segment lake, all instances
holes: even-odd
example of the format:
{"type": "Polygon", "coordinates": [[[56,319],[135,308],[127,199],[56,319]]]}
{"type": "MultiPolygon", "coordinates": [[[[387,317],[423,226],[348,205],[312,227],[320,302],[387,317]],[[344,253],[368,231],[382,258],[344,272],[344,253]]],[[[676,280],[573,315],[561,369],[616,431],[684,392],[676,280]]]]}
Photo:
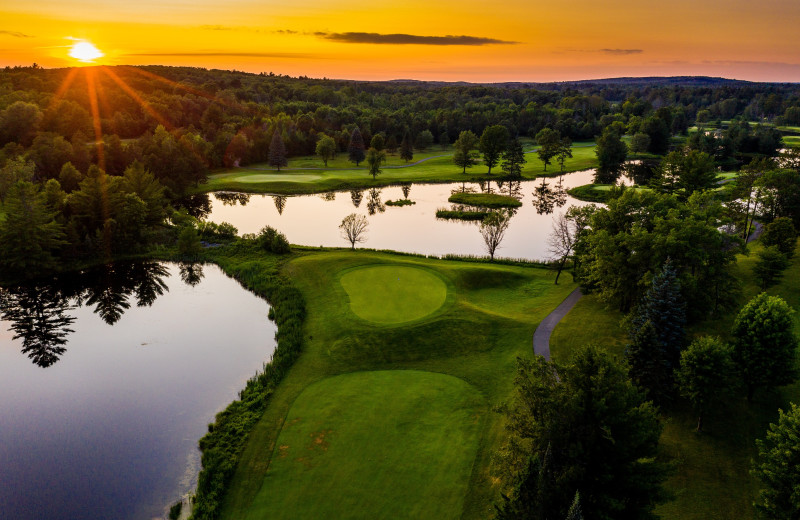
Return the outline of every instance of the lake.
{"type": "Polygon", "coordinates": [[[217,266],[146,262],[116,264],[0,291],[0,519],[137,519],[163,517],[169,505],[194,488],[200,465],[197,444],[216,414],[237,397],[247,381],[269,360],[274,347],[275,325],[267,319],[268,304],[225,276],[217,266]]]}
{"type": "MultiPolygon", "coordinates": [[[[436,219],[436,209],[452,209],[454,205],[447,201],[452,192],[467,191],[513,194],[523,205],[516,210],[497,255],[501,257],[540,260],[549,258],[547,239],[551,232],[554,213],[566,211],[571,205],[582,206],[588,204],[565,194],[567,189],[593,182],[595,170],[587,170],[564,175],[559,184],[559,177],[511,183],[483,183],[419,184],[299,196],[251,195],[239,193],[215,193],[210,196],[210,205],[206,205],[207,219],[218,223],[225,222],[233,224],[241,233],[255,233],[268,224],[286,235],[290,243],[309,246],[348,247],[349,243],[342,238],[338,227],[344,217],[353,212],[368,216],[369,224],[366,241],[360,247],[391,250],[440,256],[447,254],[487,256],[477,222],[436,219]],[[386,201],[407,198],[404,189],[414,205],[396,207],[385,205],[386,201]]],[[[630,183],[624,176],[617,180],[630,183]]]]}

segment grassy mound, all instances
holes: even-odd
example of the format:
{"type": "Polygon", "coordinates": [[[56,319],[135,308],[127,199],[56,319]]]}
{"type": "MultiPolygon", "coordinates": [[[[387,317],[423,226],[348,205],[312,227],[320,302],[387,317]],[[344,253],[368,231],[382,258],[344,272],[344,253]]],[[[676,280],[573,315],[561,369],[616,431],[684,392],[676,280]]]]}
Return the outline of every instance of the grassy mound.
{"type": "Polygon", "coordinates": [[[448,201],[452,203],[469,205],[490,208],[512,208],[519,207],[523,204],[516,198],[504,195],[485,193],[455,193],[449,197],[448,201]]]}
{"type": "Polygon", "coordinates": [[[482,221],[485,217],[489,215],[489,212],[483,211],[457,211],[440,209],[436,211],[436,218],[442,219],[453,220],[478,221],[482,221]]]}
{"type": "Polygon", "coordinates": [[[417,203],[416,202],[406,199],[398,199],[397,201],[387,200],[384,204],[388,206],[402,207],[403,206],[414,205],[417,203]]]}
{"type": "Polygon", "coordinates": [[[254,501],[247,518],[460,518],[465,494],[477,448],[481,421],[486,412],[486,404],[477,389],[456,377],[415,370],[357,372],[328,378],[306,388],[292,405],[279,436],[267,476],[268,483],[254,501]]]}
{"type": "Polygon", "coordinates": [[[445,301],[447,294],[447,285],[438,277],[425,269],[393,265],[360,268],[344,273],[339,280],[349,297],[351,310],[358,316],[366,320],[381,324],[396,324],[420,319],[436,311],[445,301]]]}

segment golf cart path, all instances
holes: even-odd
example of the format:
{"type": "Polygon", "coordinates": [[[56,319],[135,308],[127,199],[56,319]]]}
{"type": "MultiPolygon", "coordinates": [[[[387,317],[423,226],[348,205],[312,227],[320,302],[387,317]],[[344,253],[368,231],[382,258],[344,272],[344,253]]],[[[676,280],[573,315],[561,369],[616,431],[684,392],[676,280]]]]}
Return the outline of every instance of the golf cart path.
{"type": "Polygon", "coordinates": [[[555,327],[560,321],[574,306],[583,296],[579,288],[575,288],[561,303],[557,308],[544,318],[535,331],[533,338],[533,349],[535,354],[544,356],[546,360],[550,361],[550,349],[549,345],[550,337],[555,327]]]}

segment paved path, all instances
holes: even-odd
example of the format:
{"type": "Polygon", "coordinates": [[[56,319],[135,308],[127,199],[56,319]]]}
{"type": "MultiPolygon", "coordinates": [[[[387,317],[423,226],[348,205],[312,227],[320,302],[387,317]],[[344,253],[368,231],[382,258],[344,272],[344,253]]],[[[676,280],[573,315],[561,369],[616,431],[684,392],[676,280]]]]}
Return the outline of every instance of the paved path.
{"type": "Polygon", "coordinates": [[[578,287],[573,292],[569,294],[565,300],[541,322],[535,331],[533,338],[533,350],[536,355],[544,356],[546,360],[550,361],[550,350],[549,343],[550,337],[555,327],[560,321],[573,307],[580,299],[583,295],[578,287]]]}

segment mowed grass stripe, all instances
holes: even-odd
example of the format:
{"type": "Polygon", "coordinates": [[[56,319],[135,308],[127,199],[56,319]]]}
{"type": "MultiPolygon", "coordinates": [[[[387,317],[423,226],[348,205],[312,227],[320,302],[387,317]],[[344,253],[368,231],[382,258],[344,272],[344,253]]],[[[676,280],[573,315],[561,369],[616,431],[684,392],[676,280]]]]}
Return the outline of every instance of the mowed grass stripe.
{"type": "Polygon", "coordinates": [[[339,281],[349,297],[351,310],[362,319],[381,324],[397,324],[417,320],[433,313],[444,304],[447,294],[447,287],[444,281],[434,274],[424,269],[397,265],[385,265],[354,269],[343,274],[339,281]]]}
{"type": "Polygon", "coordinates": [[[328,378],[307,387],[292,405],[279,437],[264,484],[249,511],[247,519],[286,519],[309,518],[343,519],[358,518],[435,518],[439,519],[460,518],[478,444],[481,425],[487,411],[486,404],[477,389],[460,379],[448,375],[412,370],[358,372],[328,378]]]}

